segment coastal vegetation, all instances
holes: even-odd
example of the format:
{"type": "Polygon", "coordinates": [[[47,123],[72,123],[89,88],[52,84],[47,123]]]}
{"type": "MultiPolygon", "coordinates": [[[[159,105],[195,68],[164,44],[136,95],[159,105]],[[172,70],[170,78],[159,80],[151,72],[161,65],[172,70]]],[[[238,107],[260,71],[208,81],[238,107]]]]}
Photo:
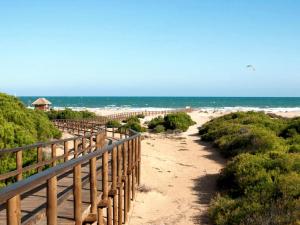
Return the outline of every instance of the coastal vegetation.
{"type": "Polygon", "coordinates": [[[120,122],[117,120],[109,120],[106,124],[107,127],[110,128],[118,128],[122,126],[120,122]]]}
{"type": "Polygon", "coordinates": [[[80,119],[95,118],[96,116],[96,114],[92,112],[86,110],[82,111],[75,111],[67,108],[63,110],[53,110],[53,109],[47,112],[46,113],[48,117],[50,120],[57,119],[80,119]]]}
{"type": "Polygon", "coordinates": [[[195,124],[195,123],[187,113],[183,112],[177,112],[175,113],[170,113],[163,117],[159,116],[149,121],[148,126],[149,129],[153,129],[154,132],[158,133],[163,132],[167,130],[174,130],[178,131],[183,132],[187,131],[189,127],[195,124]]]}
{"type": "Polygon", "coordinates": [[[120,127],[120,130],[124,132],[125,130],[130,129],[131,129],[138,132],[145,132],[146,130],[146,128],[141,125],[140,119],[136,116],[132,116],[122,122],[126,123],[120,127]]]}
{"type": "MultiPolygon", "coordinates": [[[[44,112],[37,110],[28,109],[16,98],[0,92],[0,149],[4,149],[18,147],[34,143],[38,141],[46,141],[53,138],[60,138],[61,132],[53,125],[44,112]]],[[[1,156],[0,163],[0,174],[6,172],[16,169],[15,161],[15,157],[10,154],[6,154],[1,156]]],[[[23,162],[25,166],[36,160],[36,151],[27,150],[23,154],[23,162]]]]}
{"type": "Polygon", "coordinates": [[[145,117],[145,115],[141,113],[142,114],[138,114],[137,117],[137,118],[142,119],[146,118],[145,117]]]}
{"type": "Polygon", "coordinates": [[[299,223],[300,217],[300,155],[299,151],[300,143],[300,118],[290,119],[265,114],[260,112],[236,112],[212,120],[198,129],[202,140],[211,142],[215,145],[222,155],[230,159],[226,167],[222,170],[217,183],[221,193],[212,201],[210,209],[210,215],[215,225],[244,224],[295,224],[299,223]]]}

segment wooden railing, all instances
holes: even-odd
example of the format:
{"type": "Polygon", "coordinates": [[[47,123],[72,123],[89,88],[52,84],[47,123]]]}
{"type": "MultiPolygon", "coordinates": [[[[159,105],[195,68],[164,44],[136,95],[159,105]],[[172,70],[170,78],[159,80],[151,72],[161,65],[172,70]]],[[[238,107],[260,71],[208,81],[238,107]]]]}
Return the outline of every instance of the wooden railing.
{"type": "MultiPolygon", "coordinates": [[[[21,213],[23,197],[26,193],[32,192],[38,187],[45,185],[47,190],[46,195],[47,200],[45,206],[45,212],[41,218],[45,217],[48,225],[54,225],[59,223],[58,218],[61,203],[58,198],[58,177],[62,177],[71,172],[73,177],[72,182],[70,186],[73,190],[73,207],[74,213],[73,220],[75,224],[92,223],[96,222],[101,225],[108,224],[120,225],[128,220],[128,213],[131,206],[131,202],[135,197],[136,186],[140,184],[141,174],[141,135],[131,130],[119,135],[124,139],[113,141],[111,145],[105,145],[105,140],[107,129],[102,129],[98,126],[94,124],[82,123],[81,126],[76,125],[79,136],[65,140],[60,140],[47,143],[46,146],[51,145],[51,160],[41,160],[27,168],[22,167],[20,155],[28,149],[36,149],[41,152],[40,148],[45,147],[45,143],[41,143],[11,150],[3,150],[6,152],[17,154],[17,169],[9,175],[3,175],[2,179],[14,176],[20,177],[17,182],[0,189],[0,204],[6,208],[6,221],[7,225],[14,225],[21,224],[22,219],[21,213]],[[83,202],[82,198],[83,186],[83,181],[88,183],[90,196],[89,205],[86,210],[83,210],[83,202]],[[39,172],[22,180],[22,172],[29,170],[35,169],[39,172]],[[56,156],[56,146],[59,144],[64,146],[64,153],[60,156],[56,156]],[[70,160],[70,149],[65,144],[69,141],[74,141],[73,156],[70,160]],[[82,168],[88,169],[88,175],[87,179],[82,177],[82,168]],[[45,170],[40,169],[47,164],[53,166],[45,170]],[[99,171],[101,171],[101,184],[98,183],[99,171]],[[63,163],[57,164],[58,160],[64,160],[63,163]],[[95,131],[94,128],[101,129],[95,131]],[[86,140],[89,140],[87,145],[86,140]]],[[[71,124],[75,127],[75,122],[71,120],[69,124],[65,121],[64,129],[70,129],[71,124]]],[[[64,125],[56,121],[57,124],[64,125]]]]}
{"type": "MultiPolygon", "coordinates": [[[[48,167],[54,166],[59,163],[65,162],[70,159],[82,154],[89,152],[95,147],[95,139],[104,137],[106,132],[104,127],[94,124],[92,129],[87,128],[87,123],[80,123],[83,125],[81,127],[77,126],[73,133],[74,134],[82,132],[83,136],[81,138],[75,137],[64,139],[38,143],[21,147],[10,149],[0,149],[0,159],[4,157],[8,157],[15,158],[15,165],[16,169],[6,173],[0,174],[0,182],[11,183],[9,182],[19,181],[23,179],[23,175],[27,173],[41,172],[44,169],[48,167]],[[31,154],[32,159],[32,155],[36,155],[36,160],[32,161],[26,162],[26,166],[22,166],[24,165],[23,156],[26,154],[31,154]],[[57,150],[60,150],[64,153],[58,154],[57,150]],[[72,149],[69,145],[73,145],[72,149]],[[90,135],[86,135],[88,132],[90,135]]],[[[70,120],[70,124],[65,122],[65,125],[58,125],[58,122],[56,125],[60,128],[64,127],[65,130],[72,125],[77,124],[70,120]]]]}
{"type": "Polygon", "coordinates": [[[115,114],[104,116],[94,118],[90,119],[86,119],[89,121],[96,121],[102,124],[104,124],[110,120],[118,120],[120,121],[129,118],[129,117],[141,115],[146,116],[165,115],[170,113],[179,112],[190,112],[194,111],[190,108],[185,108],[181,109],[172,109],[168,110],[152,111],[143,111],[127,112],[115,114]]]}

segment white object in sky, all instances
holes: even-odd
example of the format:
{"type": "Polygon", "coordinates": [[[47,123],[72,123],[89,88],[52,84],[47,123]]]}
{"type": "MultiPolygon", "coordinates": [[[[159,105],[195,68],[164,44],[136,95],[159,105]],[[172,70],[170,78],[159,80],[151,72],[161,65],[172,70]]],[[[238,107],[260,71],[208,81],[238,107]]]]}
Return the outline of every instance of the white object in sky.
{"type": "Polygon", "coordinates": [[[252,65],[250,64],[245,67],[252,70],[252,71],[256,71],[255,67],[252,65]]]}

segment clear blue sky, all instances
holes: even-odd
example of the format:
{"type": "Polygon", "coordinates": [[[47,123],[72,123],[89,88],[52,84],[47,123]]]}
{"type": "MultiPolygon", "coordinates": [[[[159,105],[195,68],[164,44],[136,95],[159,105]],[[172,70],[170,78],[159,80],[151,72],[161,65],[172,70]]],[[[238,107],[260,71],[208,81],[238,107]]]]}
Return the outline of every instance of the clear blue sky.
{"type": "Polygon", "coordinates": [[[0,91],[20,95],[85,95],[109,96],[113,95],[172,96],[300,96],[300,1],[280,0],[250,0],[246,1],[236,0],[140,0],[132,1],[46,0],[7,1],[3,0],[0,3],[0,91]],[[256,66],[256,72],[246,68],[247,63],[256,66]]]}

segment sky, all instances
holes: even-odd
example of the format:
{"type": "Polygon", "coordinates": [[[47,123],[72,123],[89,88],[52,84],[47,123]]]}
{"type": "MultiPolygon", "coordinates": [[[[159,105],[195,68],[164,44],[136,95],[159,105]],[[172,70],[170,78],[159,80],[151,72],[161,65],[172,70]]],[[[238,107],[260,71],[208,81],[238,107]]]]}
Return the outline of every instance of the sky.
{"type": "Polygon", "coordinates": [[[98,0],[26,0],[12,1],[0,0],[0,91],[20,96],[193,96],[300,96],[300,0],[291,0],[243,0],[125,0],[106,1],[98,0]],[[250,64],[255,67],[255,71],[245,66],[250,64]]]}

